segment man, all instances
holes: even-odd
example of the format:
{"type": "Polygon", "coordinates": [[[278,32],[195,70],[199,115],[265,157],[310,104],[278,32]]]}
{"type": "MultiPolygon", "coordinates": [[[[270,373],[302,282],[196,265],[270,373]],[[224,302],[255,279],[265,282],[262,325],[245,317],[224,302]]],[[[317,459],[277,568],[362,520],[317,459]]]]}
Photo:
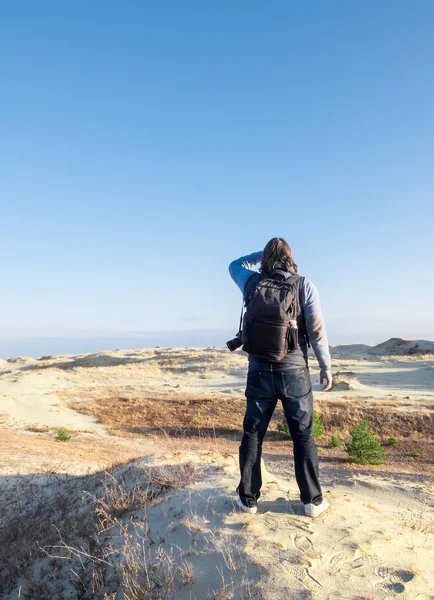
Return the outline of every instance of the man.
{"type": "Polygon", "coordinates": [[[239,495],[237,506],[245,512],[256,513],[262,485],[261,472],[262,443],[278,399],[282,401],[284,411],[293,442],[295,474],[306,516],[317,517],[329,507],[328,501],[323,498],[319,478],[317,449],[311,433],[313,421],[313,397],[307,359],[308,344],[312,347],[320,367],[320,382],[325,384],[323,391],[329,390],[332,385],[331,364],[327,336],[323,321],[318,293],[314,285],[305,278],[297,275],[298,268],[293,259],[290,246],[281,238],[274,238],[268,242],[263,251],[239,258],[229,265],[230,275],[243,293],[246,310],[243,327],[243,348],[250,353],[246,392],[247,406],[243,427],[244,431],[239,451],[241,479],[237,491],[239,495]],[[261,262],[260,272],[250,269],[261,262]]]}

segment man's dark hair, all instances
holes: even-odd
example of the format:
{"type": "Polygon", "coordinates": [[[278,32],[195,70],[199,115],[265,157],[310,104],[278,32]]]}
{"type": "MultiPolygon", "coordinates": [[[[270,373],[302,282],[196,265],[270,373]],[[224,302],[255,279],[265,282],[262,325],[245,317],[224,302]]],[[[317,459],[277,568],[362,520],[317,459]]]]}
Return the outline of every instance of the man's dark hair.
{"type": "Polygon", "coordinates": [[[275,270],[277,263],[285,263],[286,268],[298,272],[298,267],[293,258],[291,249],[288,243],[282,238],[272,238],[266,245],[263,251],[261,266],[261,272],[270,274],[275,270]]]}

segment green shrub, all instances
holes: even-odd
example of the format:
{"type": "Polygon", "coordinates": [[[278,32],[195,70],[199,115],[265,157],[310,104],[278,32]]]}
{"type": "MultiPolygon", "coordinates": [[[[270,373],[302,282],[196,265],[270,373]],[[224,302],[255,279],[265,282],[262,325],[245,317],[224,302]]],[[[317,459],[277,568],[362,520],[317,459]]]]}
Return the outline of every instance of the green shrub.
{"type": "Polygon", "coordinates": [[[383,464],[384,450],[377,438],[377,431],[373,430],[369,421],[363,420],[352,430],[350,432],[352,439],[351,443],[346,446],[348,454],[349,461],[361,464],[383,464]]]}
{"type": "Polygon", "coordinates": [[[415,449],[413,449],[410,454],[410,456],[415,458],[420,457],[420,453],[415,449]]]}
{"type": "Polygon", "coordinates": [[[291,440],[292,438],[286,421],[283,421],[277,424],[277,428],[282,439],[287,439],[291,440]]]}
{"type": "Polygon", "coordinates": [[[324,434],[325,430],[325,428],[318,413],[314,412],[313,426],[312,429],[312,436],[315,438],[320,437],[324,434]]]}
{"type": "Polygon", "coordinates": [[[67,429],[63,427],[60,427],[57,432],[56,438],[56,441],[68,441],[71,439],[71,435],[69,434],[67,429]]]}
{"type": "Polygon", "coordinates": [[[398,442],[396,438],[392,437],[390,437],[387,441],[387,445],[392,446],[396,446],[398,442]]]}
{"type": "MultiPolygon", "coordinates": [[[[312,434],[313,438],[319,437],[324,434],[325,429],[318,414],[319,413],[314,412],[314,416],[312,430],[312,434]]],[[[276,426],[278,430],[282,439],[292,439],[288,426],[286,421],[283,421],[276,426]]]]}
{"type": "Polygon", "coordinates": [[[330,440],[328,444],[328,447],[331,448],[337,448],[341,446],[342,446],[342,442],[340,438],[336,435],[333,435],[330,440]]]}

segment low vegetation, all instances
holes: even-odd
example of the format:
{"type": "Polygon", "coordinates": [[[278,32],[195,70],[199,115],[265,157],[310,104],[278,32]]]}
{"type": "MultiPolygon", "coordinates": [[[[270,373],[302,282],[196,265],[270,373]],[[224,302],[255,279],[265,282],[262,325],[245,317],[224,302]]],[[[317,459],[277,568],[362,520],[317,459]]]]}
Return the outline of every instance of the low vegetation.
{"type": "Polygon", "coordinates": [[[346,447],[349,461],[354,463],[378,465],[383,463],[384,454],[384,450],[381,446],[381,444],[377,438],[377,431],[372,429],[371,423],[367,420],[362,420],[355,428],[350,431],[351,437],[351,442],[346,447]]]}
{"type": "Polygon", "coordinates": [[[332,436],[328,443],[328,448],[338,448],[342,446],[342,442],[340,438],[336,435],[332,435],[332,436]]]}
{"type": "MultiPolygon", "coordinates": [[[[312,430],[312,436],[315,438],[319,438],[324,434],[325,430],[324,426],[321,420],[320,415],[316,412],[314,412],[314,416],[312,430]]],[[[277,426],[281,439],[287,439],[291,440],[292,437],[286,420],[281,422],[277,426]]]]}
{"type": "Polygon", "coordinates": [[[70,440],[71,436],[67,429],[63,427],[60,427],[57,431],[56,437],[56,441],[58,441],[65,442],[70,440]]]}

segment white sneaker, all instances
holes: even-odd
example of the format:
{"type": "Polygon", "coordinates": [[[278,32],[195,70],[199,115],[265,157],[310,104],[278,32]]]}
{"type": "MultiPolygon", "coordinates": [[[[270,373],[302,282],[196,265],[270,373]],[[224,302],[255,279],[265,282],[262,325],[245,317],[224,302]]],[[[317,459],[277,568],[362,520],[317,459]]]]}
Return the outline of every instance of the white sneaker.
{"type": "Polygon", "coordinates": [[[251,514],[256,514],[257,512],[257,506],[247,507],[249,506],[244,505],[239,497],[238,497],[235,503],[237,507],[243,511],[244,512],[251,514]]]}
{"type": "Polygon", "coordinates": [[[305,515],[309,517],[316,518],[318,517],[329,508],[329,503],[328,501],[325,497],[319,505],[310,504],[306,504],[304,505],[305,509],[305,515]]]}

